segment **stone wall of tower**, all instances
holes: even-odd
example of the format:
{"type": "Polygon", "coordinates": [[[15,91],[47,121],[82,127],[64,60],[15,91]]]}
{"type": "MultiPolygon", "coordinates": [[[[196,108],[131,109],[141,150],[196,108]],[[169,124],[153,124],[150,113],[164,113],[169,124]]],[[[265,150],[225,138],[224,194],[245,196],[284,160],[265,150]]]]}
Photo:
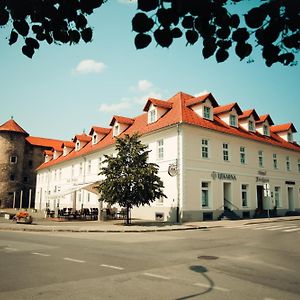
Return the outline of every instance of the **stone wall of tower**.
{"type": "Polygon", "coordinates": [[[24,154],[25,156],[26,135],[22,133],[6,131],[0,131],[0,195],[0,208],[5,208],[13,206],[13,199],[14,191],[16,194],[16,201],[15,206],[18,207],[20,199],[20,192],[23,188],[23,182],[24,176],[23,176],[24,154]],[[17,157],[15,162],[10,161],[12,157],[17,157]]]}

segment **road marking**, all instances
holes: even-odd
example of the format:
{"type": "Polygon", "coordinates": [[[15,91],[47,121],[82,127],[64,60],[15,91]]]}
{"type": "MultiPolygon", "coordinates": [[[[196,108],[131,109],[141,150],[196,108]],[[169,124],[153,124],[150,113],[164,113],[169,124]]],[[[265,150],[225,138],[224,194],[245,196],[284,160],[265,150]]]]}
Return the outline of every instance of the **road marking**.
{"type": "Polygon", "coordinates": [[[9,247],[7,247],[3,249],[6,249],[4,250],[13,251],[18,251],[18,249],[9,247]]]}
{"type": "Polygon", "coordinates": [[[267,226],[263,227],[253,228],[253,230],[262,230],[272,228],[276,228],[281,226],[277,225],[277,226],[272,225],[274,226],[269,226],[265,227],[267,226]]]}
{"type": "Polygon", "coordinates": [[[230,290],[228,289],[216,286],[212,286],[208,284],[196,283],[194,283],[195,286],[199,286],[201,287],[208,288],[221,291],[225,292],[229,292],[230,290]]]}
{"type": "Polygon", "coordinates": [[[300,231],[300,228],[295,228],[291,229],[283,230],[285,232],[291,232],[300,231]]]}
{"type": "Polygon", "coordinates": [[[156,278],[167,280],[169,280],[172,278],[164,276],[156,274],[150,273],[144,273],[141,275],[143,275],[156,278]]]}
{"type": "Polygon", "coordinates": [[[74,259],[66,257],[67,258],[63,258],[64,260],[74,262],[80,263],[84,263],[86,261],[74,259]]]}
{"type": "Polygon", "coordinates": [[[49,254],[42,253],[34,252],[31,254],[45,257],[49,257],[51,255],[49,254]]]}
{"type": "Polygon", "coordinates": [[[282,226],[278,228],[269,229],[267,229],[272,231],[286,229],[297,227],[298,226],[293,225],[295,226],[288,226],[290,227],[282,226]]]}
{"type": "Polygon", "coordinates": [[[125,270],[123,269],[125,268],[116,266],[110,265],[102,264],[99,266],[113,269],[120,270],[125,270]]]}

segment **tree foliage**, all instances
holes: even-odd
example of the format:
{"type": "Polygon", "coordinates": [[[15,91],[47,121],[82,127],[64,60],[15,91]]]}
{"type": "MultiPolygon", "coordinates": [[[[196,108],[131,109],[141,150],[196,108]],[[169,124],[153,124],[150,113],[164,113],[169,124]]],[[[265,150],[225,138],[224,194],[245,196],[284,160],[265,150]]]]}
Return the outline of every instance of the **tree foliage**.
{"type": "Polygon", "coordinates": [[[146,145],[144,145],[140,142],[138,133],[131,136],[127,135],[123,138],[116,138],[116,144],[117,156],[109,156],[105,155],[105,159],[103,163],[106,166],[101,169],[100,175],[104,175],[105,179],[99,184],[100,197],[99,201],[104,201],[112,205],[118,203],[121,207],[125,207],[127,212],[127,224],[129,224],[129,211],[133,206],[148,205],[160,197],[165,197],[162,190],[163,188],[163,183],[157,175],[158,171],[158,165],[153,163],[148,163],[147,160],[149,151],[146,145]]]}
{"type": "MultiPolygon", "coordinates": [[[[261,0],[258,6],[253,7],[243,15],[242,13],[232,13],[235,4],[239,2],[246,2],[250,0],[137,0],[137,6],[138,10],[132,20],[132,29],[136,34],[134,42],[137,49],[147,48],[153,41],[162,47],[170,47],[175,39],[186,39],[187,46],[202,43],[202,54],[205,59],[215,56],[217,62],[224,62],[229,56],[229,50],[234,49],[236,55],[242,60],[251,56],[254,47],[258,47],[267,66],[271,66],[277,62],[288,66],[296,64],[296,55],[300,47],[300,0],[261,0]]],[[[16,43],[20,35],[24,40],[23,53],[31,58],[42,42],[61,44],[76,44],[81,40],[91,42],[93,34],[92,28],[88,26],[88,15],[92,14],[96,8],[100,7],[106,0],[0,0],[0,25],[13,24],[9,39],[9,45],[16,43]]]]}

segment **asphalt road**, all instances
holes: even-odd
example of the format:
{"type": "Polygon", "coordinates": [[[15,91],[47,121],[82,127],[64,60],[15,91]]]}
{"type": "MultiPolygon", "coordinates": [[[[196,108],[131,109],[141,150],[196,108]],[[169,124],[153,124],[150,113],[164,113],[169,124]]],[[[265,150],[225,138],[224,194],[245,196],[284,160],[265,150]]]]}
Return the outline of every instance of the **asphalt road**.
{"type": "Polygon", "coordinates": [[[255,299],[259,300],[300,299],[300,221],[278,223],[237,226],[233,225],[226,228],[214,228],[206,230],[138,233],[45,233],[21,232],[0,232],[0,300],[13,299],[47,299],[161,299],[255,299]]]}

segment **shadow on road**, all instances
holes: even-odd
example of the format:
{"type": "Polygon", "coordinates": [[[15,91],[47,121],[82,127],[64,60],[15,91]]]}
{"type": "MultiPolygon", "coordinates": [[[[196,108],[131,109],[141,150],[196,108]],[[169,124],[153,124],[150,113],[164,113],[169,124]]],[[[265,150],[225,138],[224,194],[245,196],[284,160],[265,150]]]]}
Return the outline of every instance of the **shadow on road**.
{"type": "Polygon", "coordinates": [[[190,270],[201,274],[207,282],[207,284],[203,284],[203,287],[206,287],[207,285],[207,289],[200,293],[198,293],[190,295],[184,297],[178,298],[175,300],[180,300],[189,299],[194,297],[203,295],[212,291],[214,286],[214,283],[206,273],[208,272],[207,268],[203,266],[197,265],[193,266],[190,266],[189,268],[190,270]]]}

